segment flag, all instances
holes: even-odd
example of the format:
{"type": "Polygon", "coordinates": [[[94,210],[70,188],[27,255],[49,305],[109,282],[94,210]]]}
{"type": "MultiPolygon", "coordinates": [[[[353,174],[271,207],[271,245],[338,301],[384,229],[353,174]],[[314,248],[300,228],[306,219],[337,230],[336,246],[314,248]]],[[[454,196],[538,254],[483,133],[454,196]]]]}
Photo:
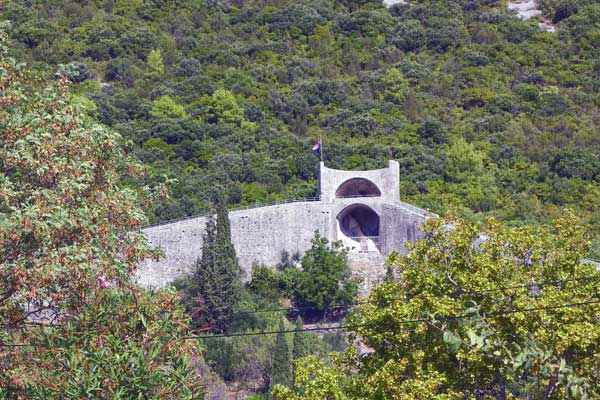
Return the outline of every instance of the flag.
{"type": "Polygon", "coordinates": [[[316,155],[320,155],[321,153],[321,147],[322,143],[320,138],[314,145],[312,149],[313,151],[316,155]]]}

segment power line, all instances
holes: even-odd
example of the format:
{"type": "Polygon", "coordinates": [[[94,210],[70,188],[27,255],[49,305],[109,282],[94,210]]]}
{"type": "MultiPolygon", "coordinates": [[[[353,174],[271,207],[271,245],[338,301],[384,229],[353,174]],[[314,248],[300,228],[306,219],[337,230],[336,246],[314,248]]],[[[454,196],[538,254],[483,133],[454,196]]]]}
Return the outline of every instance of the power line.
{"type": "MultiPolygon", "coordinates": [[[[377,326],[392,326],[405,325],[413,323],[428,323],[433,321],[426,319],[414,319],[412,320],[404,320],[384,323],[384,322],[364,324],[341,325],[337,326],[306,328],[298,330],[280,330],[274,331],[252,332],[213,335],[187,336],[180,339],[181,340],[204,339],[209,339],[231,337],[256,336],[285,333],[324,331],[344,330],[364,327],[377,326]]],[[[496,316],[520,313],[527,313],[548,310],[554,310],[564,308],[572,308],[587,305],[600,304],[600,300],[595,299],[583,302],[563,304],[559,305],[538,307],[505,311],[487,314],[487,316],[496,316]]],[[[453,316],[451,315],[438,318],[435,320],[454,320],[467,318],[471,316],[470,314],[464,314],[453,316]]],[[[30,344],[0,344],[0,347],[19,347],[34,346],[30,344]]]]}
{"type": "MultiPolygon", "coordinates": [[[[182,340],[197,339],[209,339],[225,337],[233,337],[250,336],[267,335],[281,333],[344,330],[355,328],[371,326],[378,326],[401,325],[412,323],[426,323],[431,321],[426,319],[417,319],[413,320],[396,321],[392,323],[380,323],[349,325],[326,327],[305,328],[301,330],[292,330],[253,332],[213,335],[189,336],[182,338],[182,340]]],[[[597,276],[592,277],[585,277],[566,280],[550,281],[500,288],[490,289],[466,293],[470,294],[487,293],[497,291],[510,290],[520,288],[533,288],[551,285],[556,285],[569,282],[580,281],[588,281],[600,278],[597,276]]],[[[487,316],[496,316],[513,314],[522,312],[524,313],[565,308],[575,307],[594,304],[600,304],[600,300],[594,300],[578,303],[570,303],[561,305],[538,307],[498,312],[487,314],[487,316]]],[[[457,316],[447,316],[439,318],[438,320],[453,320],[466,318],[471,315],[459,315],[457,316]]],[[[29,344],[0,344],[0,347],[20,347],[33,346],[29,344]]],[[[366,304],[378,304],[375,302],[358,302],[353,305],[366,304]]],[[[271,310],[260,310],[247,313],[271,312],[271,310]]],[[[274,309],[277,310],[291,310],[299,308],[288,308],[274,309]]],[[[302,307],[306,309],[312,307],[302,307]]]]}
{"type": "MultiPolygon", "coordinates": [[[[298,330],[283,330],[273,331],[251,332],[240,333],[224,334],[211,335],[195,336],[189,336],[182,338],[182,340],[201,339],[206,339],[230,337],[253,336],[268,335],[272,334],[285,333],[306,332],[321,331],[344,330],[347,329],[371,326],[392,325],[392,323],[373,323],[371,324],[366,324],[344,325],[325,327],[320,327],[306,328],[298,330]]],[[[412,322],[420,322],[418,319],[412,322]]]]}
{"type": "MultiPolygon", "coordinates": [[[[316,306],[301,306],[297,307],[293,306],[285,307],[269,309],[249,311],[243,311],[235,313],[235,315],[254,314],[274,312],[285,311],[309,310],[312,309],[322,309],[316,306]]],[[[371,304],[374,302],[365,301],[361,301],[363,302],[358,302],[348,303],[329,305],[327,309],[346,308],[357,305],[371,304]]]]}
{"type": "MultiPolygon", "coordinates": [[[[189,336],[182,338],[182,340],[201,339],[207,339],[229,337],[254,336],[286,333],[320,331],[343,330],[354,328],[373,326],[379,326],[404,325],[414,323],[428,323],[432,321],[428,319],[415,319],[413,320],[405,320],[386,323],[377,323],[333,326],[331,327],[323,327],[307,328],[299,330],[280,330],[274,331],[252,332],[213,335],[189,336]]],[[[487,314],[485,316],[496,316],[520,313],[527,313],[548,310],[554,310],[564,308],[570,308],[595,304],[600,304],[600,300],[592,300],[584,302],[572,303],[551,306],[535,307],[531,308],[503,311],[487,314]]],[[[467,318],[472,316],[469,314],[455,315],[446,316],[435,319],[439,321],[448,320],[448,321],[467,318]]]]}

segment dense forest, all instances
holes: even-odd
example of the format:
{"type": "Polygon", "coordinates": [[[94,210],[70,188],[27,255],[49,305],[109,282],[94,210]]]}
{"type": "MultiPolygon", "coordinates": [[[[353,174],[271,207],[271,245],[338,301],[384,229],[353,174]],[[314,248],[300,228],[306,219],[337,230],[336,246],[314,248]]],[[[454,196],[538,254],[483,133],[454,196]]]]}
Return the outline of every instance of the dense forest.
{"type": "Polygon", "coordinates": [[[544,19],[556,26],[556,32],[541,31],[538,19],[522,20],[509,12],[506,0],[413,0],[386,8],[380,1],[358,0],[133,0],[1,1],[0,52],[0,346],[0,398],[89,398],[224,399],[235,394],[254,399],[496,399],[597,398],[600,392],[597,272],[581,258],[600,259],[600,6],[597,0],[538,0],[544,19]],[[400,161],[401,199],[444,216],[425,225],[426,236],[407,257],[393,256],[386,262],[387,278],[365,299],[357,300],[357,283],[349,273],[344,249],[316,234],[306,254],[284,254],[278,266],[256,266],[243,283],[231,239],[227,208],[316,195],[317,158],[310,148],[321,136],[326,166],[345,169],[381,169],[390,158],[400,161]],[[202,255],[187,278],[164,290],[148,291],[135,287],[130,274],[142,259],[157,256],[135,232],[145,224],[215,211],[206,227],[202,255]],[[348,328],[308,333],[303,326],[315,322],[342,323],[348,328]]]}
{"type": "Polygon", "coordinates": [[[441,214],[449,212],[477,219],[492,215],[518,225],[547,221],[569,206],[599,231],[600,171],[599,148],[600,62],[599,42],[600,6],[594,0],[545,0],[540,2],[545,15],[558,25],[555,33],[541,32],[535,20],[522,21],[508,12],[505,1],[488,0],[416,1],[386,9],[379,1],[175,1],[28,1],[13,1],[2,6],[4,16],[12,21],[10,35],[18,43],[13,52],[49,73],[60,73],[74,81],[73,90],[91,114],[123,135],[127,149],[150,169],[144,182],[131,181],[132,185],[171,181],[171,196],[148,209],[150,219],[159,221],[205,212],[215,191],[224,195],[231,206],[315,195],[316,159],[309,150],[317,137],[323,135],[325,163],[333,168],[362,169],[382,167],[389,158],[401,162],[401,193],[402,199],[441,214]]]}

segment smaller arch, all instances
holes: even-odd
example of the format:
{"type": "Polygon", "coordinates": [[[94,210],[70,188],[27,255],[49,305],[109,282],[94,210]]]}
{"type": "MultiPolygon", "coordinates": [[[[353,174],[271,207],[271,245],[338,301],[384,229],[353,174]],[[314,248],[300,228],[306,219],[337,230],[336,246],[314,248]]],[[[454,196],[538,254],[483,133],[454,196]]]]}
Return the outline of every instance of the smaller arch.
{"type": "Polygon", "coordinates": [[[381,192],[375,183],[367,179],[363,178],[351,178],[342,183],[335,192],[335,196],[339,198],[350,197],[372,197],[381,196],[381,192]]]}
{"type": "Polygon", "coordinates": [[[360,252],[379,251],[380,222],[380,218],[376,211],[364,204],[356,203],[346,207],[337,215],[338,239],[351,248],[355,248],[360,252]]]}

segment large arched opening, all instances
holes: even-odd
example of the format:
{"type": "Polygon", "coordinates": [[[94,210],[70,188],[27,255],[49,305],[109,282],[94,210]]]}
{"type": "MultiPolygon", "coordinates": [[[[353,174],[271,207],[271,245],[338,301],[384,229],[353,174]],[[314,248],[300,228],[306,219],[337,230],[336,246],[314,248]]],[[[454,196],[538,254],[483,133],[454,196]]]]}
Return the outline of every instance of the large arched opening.
{"type": "Polygon", "coordinates": [[[353,204],[343,209],[337,216],[338,234],[338,239],[342,241],[351,251],[360,252],[379,252],[380,247],[379,245],[380,217],[371,207],[363,204],[353,204]]]}
{"type": "Polygon", "coordinates": [[[352,178],[342,183],[336,191],[336,197],[340,198],[349,197],[368,197],[381,196],[381,192],[377,186],[371,181],[367,179],[363,178],[352,178]]]}

